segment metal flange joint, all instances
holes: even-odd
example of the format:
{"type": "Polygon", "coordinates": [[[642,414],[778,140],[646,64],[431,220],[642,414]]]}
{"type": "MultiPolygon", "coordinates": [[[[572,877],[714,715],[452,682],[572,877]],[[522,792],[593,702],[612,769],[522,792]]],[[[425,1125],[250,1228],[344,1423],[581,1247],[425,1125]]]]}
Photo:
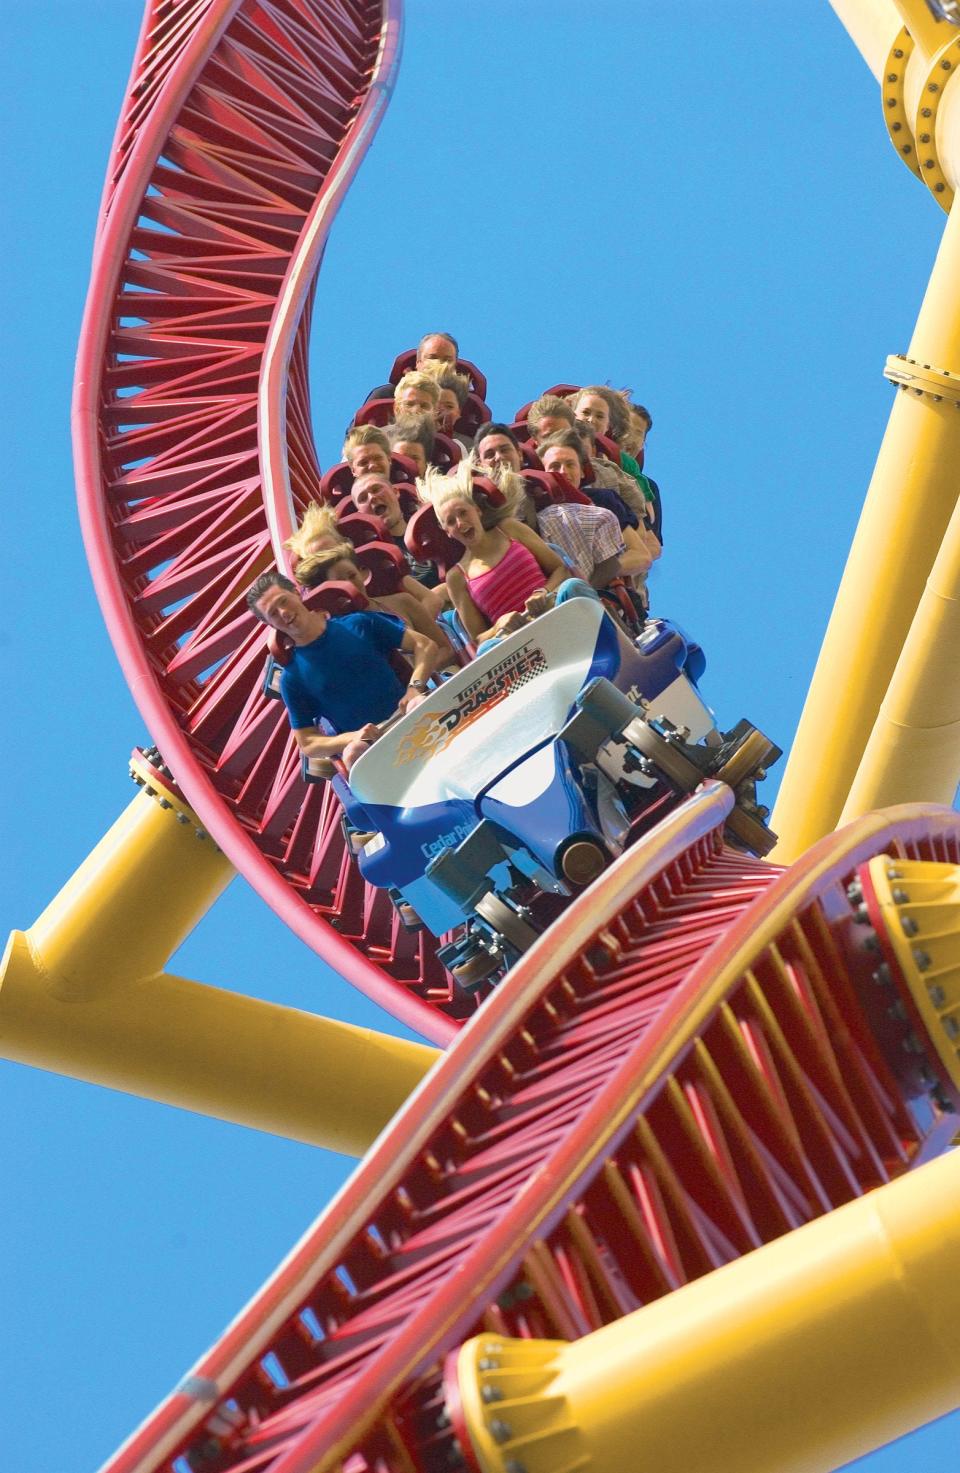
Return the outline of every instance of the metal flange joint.
{"type": "Polygon", "coordinates": [[[917,177],[923,177],[917,160],[914,134],[905,101],[904,86],[907,68],[914,49],[914,40],[904,26],[895,39],[884,65],[882,87],[883,112],[885,124],[893,146],[905,164],[917,177]]]}
{"type": "Polygon", "coordinates": [[[932,403],[951,403],[960,408],[960,373],[936,367],[928,363],[923,363],[901,354],[888,355],[884,368],[884,376],[902,390],[920,398],[926,397],[932,403]]]}
{"type": "Polygon", "coordinates": [[[947,85],[960,68],[960,31],[953,30],[950,39],[938,49],[922,77],[914,75],[924,60],[909,32],[904,26],[895,38],[884,66],[881,88],[884,122],[894,148],[912,173],[921,178],[944,210],[950,210],[955,191],[942,157],[942,140],[938,138],[938,120],[947,85]]]}
{"type": "Polygon", "coordinates": [[[954,863],[901,859],[891,862],[890,856],[879,856],[866,867],[885,948],[908,991],[910,1001],[956,1097],[960,1098],[960,866],[954,863]]]}
{"type": "Polygon", "coordinates": [[[918,173],[943,209],[948,212],[953,202],[955,190],[945,170],[942,154],[942,138],[938,138],[938,119],[947,86],[960,67],[960,33],[956,33],[934,56],[921,88],[913,130],[915,142],[914,153],[918,173]]]}

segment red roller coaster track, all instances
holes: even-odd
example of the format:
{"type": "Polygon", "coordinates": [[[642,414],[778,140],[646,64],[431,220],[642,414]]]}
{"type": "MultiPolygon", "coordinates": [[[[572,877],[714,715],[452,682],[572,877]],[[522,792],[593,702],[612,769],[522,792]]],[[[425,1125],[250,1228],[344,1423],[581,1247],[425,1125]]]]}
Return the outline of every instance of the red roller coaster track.
{"type": "Polygon", "coordinates": [[[79,353],[74,408],[75,457],[84,535],[101,605],[127,680],[149,730],[191,804],[219,845],[287,924],[337,970],[412,1027],[440,1044],[452,1037],[458,1001],[428,939],[405,932],[386,896],[365,887],[343,844],[338,806],[327,789],[304,788],[283,709],[262,695],[263,638],[242,603],[246,587],[273,559],[294,512],[320,483],[308,412],[307,354],[312,286],[332,217],[381,118],[397,66],[400,36],[400,0],[348,4],[346,0],[155,0],[149,7],[111,160],[79,353]]]}
{"type": "Polygon", "coordinates": [[[860,865],[881,852],[900,858],[960,860],[960,816],[914,808],[865,819],[823,842],[787,873],[724,848],[721,834],[733,796],[710,783],[607,871],[527,954],[461,1034],[304,1240],[190,1375],[107,1466],[103,1473],[309,1473],[343,1464],[353,1473],[405,1473],[457,1466],[458,1447],[441,1392],[443,1356],[479,1329],[520,1336],[576,1339],[900,1174],[919,1159],[937,1118],[921,1130],[872,1034],[854,983],[870,983],[876,958],[858,948],[847,888],[860,865]]]}

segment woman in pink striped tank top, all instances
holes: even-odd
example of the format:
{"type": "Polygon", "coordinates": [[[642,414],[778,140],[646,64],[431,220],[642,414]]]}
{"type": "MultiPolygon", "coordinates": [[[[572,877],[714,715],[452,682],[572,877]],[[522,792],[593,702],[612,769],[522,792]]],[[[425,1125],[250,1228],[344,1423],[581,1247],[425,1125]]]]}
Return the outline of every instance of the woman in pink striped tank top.
{"type": "Polygon", "coordinates": [[[514,508],[509,498],[496,507],[474,497],[472,460],[461,461],[454,476],[429,475],[417,487],[433,503],[439,523],[448,536],[463,544],[465,551],[459,563],[448,571],[446,581],[449,594],[464,626],[476,644],[499,637],[521,627],[532,613],[542,613],[548,602],[532,596],[557,589],[570,575],[562,560],[534,531],[514,518],[514,508]]]}

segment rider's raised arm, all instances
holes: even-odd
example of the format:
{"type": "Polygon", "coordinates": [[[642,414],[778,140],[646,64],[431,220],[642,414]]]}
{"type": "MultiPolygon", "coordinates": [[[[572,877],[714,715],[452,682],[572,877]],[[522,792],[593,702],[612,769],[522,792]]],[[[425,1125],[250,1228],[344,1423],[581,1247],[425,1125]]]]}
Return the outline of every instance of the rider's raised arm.
{"type": "Polygon", "coordinates": [[[651,557],[651,561],[656,561],[662,554],[662,545],[656,533],[651,526],[641,523],[641,533],[647,550],[651,557]]]}
{"type": "Polygon", "coordinates": [[[426,690],[426,683],[429,677],[445,658],[445,653],[434,640],[407,627],[400,648],[404,653],[413,656],[413,669],[408,690],[400,703],[402,709],[414,703],[416,697],[422,698],[426,690]]]}
{"type": "Polygon", "coordinates": [[[644,539],[636,528],[628,526],[623,528],[622,532],[626,550],[621,559],[621,572],[627,575],[641,574],[646,573],[651,565],[653,559],[644,539]]]}
{"type": "Polygon", "coordinates": [[[440,646],[444,662],[452,658],[453,652],[449,639],[422,603],[409,595],[403,594],[395,597],[393,606],[414,631],[440,646]]]}

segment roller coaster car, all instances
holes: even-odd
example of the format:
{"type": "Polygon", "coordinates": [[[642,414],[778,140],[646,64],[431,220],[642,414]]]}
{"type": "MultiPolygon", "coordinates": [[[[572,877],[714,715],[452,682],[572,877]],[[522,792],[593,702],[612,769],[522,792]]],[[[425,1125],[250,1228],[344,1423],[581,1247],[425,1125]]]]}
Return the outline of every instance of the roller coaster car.
{"type": "Polygon", "coordinates": [[[711,776],[730,783],[738,799],[728,822],[728,837],[739,846],[763,855],[775,842],[756,799],[755,782],[781,752],[746,720],[722,734],[695,686],[705,664],[701,650],[666,621],[650,621],[634,643],[591,601],[576,598],[555,608],[506,639],[443,684],[418,707],[391,727],[353,766],[349,783],[335,779],[350,830],[365,836],[357,857],[363,875],[439,937],[456,933],[439,954],[462,987],[473,988],[503,972],[563,907],[566,902],[683,795],[711,776]]]}

